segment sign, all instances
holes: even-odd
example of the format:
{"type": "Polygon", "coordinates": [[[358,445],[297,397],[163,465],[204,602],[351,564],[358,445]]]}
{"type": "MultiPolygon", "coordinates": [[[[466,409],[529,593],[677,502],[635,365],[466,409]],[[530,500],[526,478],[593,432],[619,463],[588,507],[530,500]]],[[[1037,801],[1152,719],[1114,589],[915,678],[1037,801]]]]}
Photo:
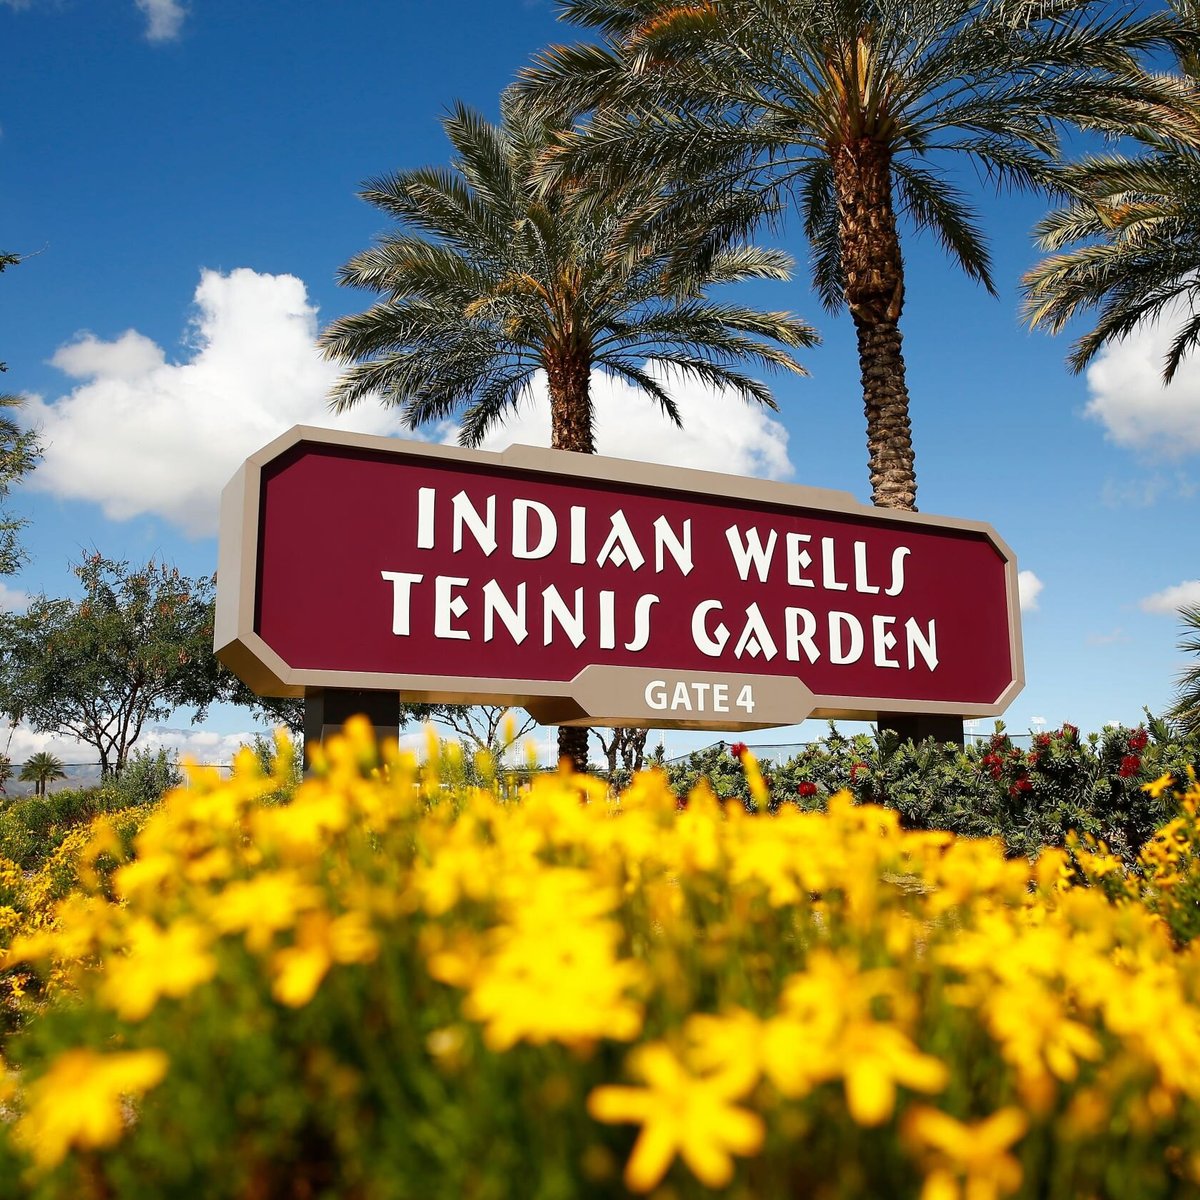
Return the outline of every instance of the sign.
{"type": "Polygon", "coordinates": [[[1015,558],[988,525],[858,505],[847,493],[521,446],[497,454],[297,426],[249,458],[223,492],[215,649],[259,695],[303,695],[307,689],[368,689],[397,692],[412,702],[524,705],[541,722],[743,730],[798,722],[808,716],[875,718],[881,713],[1000,714],[1023,684],[1015,558]]]}

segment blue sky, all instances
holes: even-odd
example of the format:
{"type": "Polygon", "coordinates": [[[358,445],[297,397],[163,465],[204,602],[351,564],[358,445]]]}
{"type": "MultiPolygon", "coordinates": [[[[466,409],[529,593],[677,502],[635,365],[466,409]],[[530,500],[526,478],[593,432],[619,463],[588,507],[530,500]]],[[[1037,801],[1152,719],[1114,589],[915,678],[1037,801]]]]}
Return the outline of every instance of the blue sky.
{"type": "MultiPolygon", "coordinates": [[[[332,371],[311,349],[321,325],[370,301],[336,285],[336,269],[386,225],[355,193],[369,175],[447,160],[438,118],[455,98],[495,114],[498,93],[541,46],[574,37],[545,0],[463,0],[450,4],[253,4],[206,0],[0,0],[0,34],[7,51],[0,97],[0,249],[30,256],[0,279],[0,356],[9,363],[6,388],[24,393],[48,446],[45,462],[16,496],[31,560],[21,575],[1,582],[0,601],[14,607],[29,593],[67,594],[73,584],[68,565],[90,548],[135,562],[164,557],[192,575],[215,569],[214,511],[220,488],[244,456],[297,420],[320,424],[332,371]]],[[[1149,329],[1107,354],[1087,377],[1072,377],[1062,363],[1069,343],[1021,327],[1016,283],[1035,255],[1028,231],[1043,209],[1034,198],[979,193],[1001,297],[996,300],[955,272],[930,239],[905,238],[908,286],[904,323],[921,511],[990,522],[1014,549],[1030,584],[1023,624],[1027,685],[1004,717],[1011,730],[1069,720],[1088,730],[1165,708],[1181,666],[1175,605],[1200,601],[1194,469],[1200,446],[1200,361],[1188,364],[1167,392],[1156,381],[1164,336],[1149,329]]],[[[736,411],[712,396],[685,396],[686,438],[659,437],[652,411],[635,396],[601,389],[601,451],[634,456],[646,445],[670,446],[673,462],[757,473],[869,497],[857,363],[849,318],[827,318],[806,285],[806,250],[794,221],[779,238],[798,260],[796,281],[750,288],[747,300],[797,312],[823,331],[824,345],[803,355],[810,379],[777,381],[778,415],[736,411]]],[[[223,753],[250,724],[243,711],[217,711],[191,747],[203,757],[223,753]]],[[[346,423],[369,432],[395,432],[390,412],[364,409],[346,423]]],[[[536,414],[517,422],[503,441],[547,438],[536,414]]],[[[763,731],[751,741],[789,741],[820,730],[763,731]]],[[[18,730],[12,756],[51,743],[18,730]]],[[[670,751],[711,738],[671,734],[670,751]]]]}

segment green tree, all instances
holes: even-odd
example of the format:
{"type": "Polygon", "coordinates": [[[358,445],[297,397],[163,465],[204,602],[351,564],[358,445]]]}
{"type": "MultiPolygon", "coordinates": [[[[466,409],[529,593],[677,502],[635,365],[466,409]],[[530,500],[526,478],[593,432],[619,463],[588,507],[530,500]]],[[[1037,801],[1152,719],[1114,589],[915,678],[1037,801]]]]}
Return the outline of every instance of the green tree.
{"type": "MultiPolygon", "coordinates": [[[[1169,384],[1184,358],[1200,341],[1200,113],[1179,113],[1169,122],[1148,123],[1134,130],[1142,152],[1093,155],[1063,171],[1060,181],[1070,198],[1034,228],[1039,247],[1049,254],[1024,275],[1024,312],[1031,325],[1058,334],[1076,316],[1095,311],[1095,326],[1075,340],[1067,362],[1074,373],[1082,372],[1106,343],[1121,340],[1142,323],[1164,318],[1178,323],[1163,366],[1163,381],[1169,384]]],[[[1193,34],[1190,46],[1176,48],[1179,77],[1200,106],[1200,34],[1193,34]]],[[[1194,0],[1184,0],[1174,6],[1182,22],[1195,29],[1200,7],[1194,0]]]]}
{"type": "Polygon", "coordinates": [[[1185,735],[1200,736],[1200,605],[1188,605],[1180,609],[1180,618],[1183,625],[1184,634],[1179,643],[1179,649],[1185,653],[1196,656],[1195,660],[1180,673],[1175,700],[1167,714],[1168,718],[1178,725],[1185,735]]]}
{"type": "MultiPolygon", "coordinates": [[[[24,403],[18,395],[0,394],[0,505],[6,499],[12,487],[35,467],[41,456],[40,443],[35,431],[22,429],[12,414],[24,403]]],[[[19,541],[19,532],[28,522],[15,517],[0,507],[0,575],[13,574],[25,559],[19,541]]],[[[0,255],[0,273],[21,261],[19,255],[4,253],[0,255]]],[[[7,364],[0,361],[0,372],[7,371],[7,364]]]]}
{"type": "Polygon", "coordinates": [[[48,752],[42,751],[34,754],[27,760],[18,776],[19,781],[34,783],[36,796],[45,796],[49,781],[67,778],[62,761],[48,752]]]}
{"type": "Polygon", "coordinates": [[[21,397],[0,393],[0,575],[14,574],[26,557],[19,540],[20,531],[27,523],[26,519],[13,516],[3,505],[12,487],[35,467],[41,456],[41,447],[35,430],[22,429],[11,413],[22,405],[21,397]]]}
{"type": "MultiPolygon", "coordinates": [[[[596,368],[634,383],[675,423],[682,420],[669,386],[689,378],[775,408],[769,389],[737,368],[744,364],[804,373],[788,350],[814,344],[813,329],[795,317],[705,298],[706,287],[749,279],[787,279],[791,263],[782,252],[726,242],[715,249],[699,272],[676,263],[663,236],[649,241],[638,230],[646,191],[610,205],[583,204],[578,192],[566,186],[542,190],[534,180],[534,166],[562,126],[555,118],[534,116],[510,91],[501,98],[502,123],[494,125],[459,103],[443,123],[455,155],[450,168],[407,170],[370,182],[362,195],[400,224],[341,270],[341,283],[382,293],[383,299],[364,312],[337,320],[321,336],[326,356],[349,365],[334,389],[334,406],[339,412],[369,397],[400,407],[409,428],[460,415],[462,444],[476,445],[528,398],[536,371],[545,371],[550,401],[553,448],[594,452],[591,374],[596,368]],[[666,367],[667,377],[648,370],[647,359],[666,367]]],[[[577,764],[587,763],[587,730],[563,727],[559,748],[577,764]]]]}
{"type": "Polygon", "coordinates": [[[905,296],[899,219],[932,233],[964,272],[995,294],[988,250],[973,207],[944,169],[956,159],[1003,188],[1042,186],[1058,153],[1061,123],[1121,129],[1145,116],[1149,101],[1175,102],[1180,89],[1139,72],[1137,56],[1181,36],[1168,14],[1119,10],[1088,0],[744,0],[686,4],[668,0],[558,0],[563,17],[600,32],[602,43],[550,48],[525,74],[522,88],[549,109],[593,112],[591,120],[570,134],[545,171],[548,180],[583,179],[602,192],[625,188],[648,175],[677,181],[675,196],[663,209],[675,223],[690,212],[696,229],[728,233],[794,200],[811,246],[814,285],[829,312],[848,307],[857,331],[873,501],[879,506],[915,508],[916,482],[900,322],[905,296]]]}
{"type": "Polygon", "coordinates": [[[73,568],[84,589],[81,599],[34,597],[24,614],[0,614],[0,712],[39,731],[69,734],[96,748],[104,776],[120,773],[147,720],[162,720],[180,706],[196,709],[194,720],[201,720],[215,697],[212,643],[213,577],[189,579],[174,568],[152,561],[137,569],[93,553],[73,568]]]}

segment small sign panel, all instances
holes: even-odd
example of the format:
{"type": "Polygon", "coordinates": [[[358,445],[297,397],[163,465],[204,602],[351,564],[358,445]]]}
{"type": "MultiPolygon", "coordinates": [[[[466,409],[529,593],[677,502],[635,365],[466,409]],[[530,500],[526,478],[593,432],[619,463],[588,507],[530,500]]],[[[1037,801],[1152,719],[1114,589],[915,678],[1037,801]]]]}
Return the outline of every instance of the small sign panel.
{"type": "Polygon", "coordinates": [[[542,722],[738,730],[796,723],[811,715],[874,719],[879,713],[1000,714],[1023,685],[1015,558],[988,525],[862,506],[845,493],[522,446],[497,454],[297,426],[246,461],[222,495],[216,653],[260,695],[301,695],[310,688],[395,690],[411,701],[523,705],[542,722]]]}

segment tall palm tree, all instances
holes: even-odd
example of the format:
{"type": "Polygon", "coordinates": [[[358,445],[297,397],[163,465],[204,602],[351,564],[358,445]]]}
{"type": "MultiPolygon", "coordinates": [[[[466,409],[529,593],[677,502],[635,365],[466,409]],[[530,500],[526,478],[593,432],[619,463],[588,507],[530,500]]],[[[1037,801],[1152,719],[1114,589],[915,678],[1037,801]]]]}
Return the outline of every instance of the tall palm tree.
{"type": "MultiPolygon", "coordinates": [[[[1180,672],[1175,700],[1167,715],[1181,726],[1185,734],[1200,735],[1200,659],[1180,672]]],[[[1200,657],[1200,604],[1182,607],[1179,614],[1184,628],[1184,634],[1179,643],[1180,650],[1200,657]]]]}
{"type": "Polygon", "coordinates": [[[662,377],[647,370],[647,358],[666,365],[677,378],[692,378],[774,408],[768,388],[735,368],[737,363],[804,373],[787,349],[814,345],[817,336],[809,325],[789,315],[705,299],[706,287],[748,279],[788,279],[791,262],[781,251],[727,243],[699,272],[679,268],[665,247],[639,233],[636,203],[582,209],[567,189],[538,192],[532,169],[556,132],[554,123],[534,116],[510,94],[502,99],[502,122],[495,126],[459,103],[443,123],[455,154],[451,168],[407,170],[370,182],[362,195],[401,224],[341,270],[341,283],[382,293],[385,298],[364,312],[336,320],[321,336],[326,356],[349,365],[334,388],[333,405],[339,412],[369,397],[399,406],[410,428],[461,414],[461,443],[474,446],[529,397],[535,371],[545,371],[550,397],[553,447],[589,453],[595,449],[589,375],[597,367],[638,386],[678,425],[681,414],[662,377]]]}
{"type": "MultiPolygon", "coordinates": [[[[500,125],[493,124],[459,103],[443,123],[455,155],[449,169],[412,169],[370,182],[362,195],[400,223],[342,269],[340,282],[381,293],[383,298],[364,312],[337,320],[321,335],[325,355],[348,366],[333,390],[333,405],[339,412],[369,397],[400,407],[407,426],[460,416],[462,444],[475,445],[529,397],[536,372],[545,371],[550,401],[553,447],[586,453],[594,452],[594,412],[589,376],[597,368],[636,385],[678,425],[682,416],[670,390],[673,382],[690,378],[773,408],[770,390],[738,368],[743,364],[804,374],[788,350],[816,343],[812,327],[786,313],[768,312],[705,297],[706,288],[745,279],[788,279],[792,261],[781,251],[724,241],[696,270],[681,262],[662,233],[649,238],[637,219],[647,195],[630,192],[614,204],[581,206],[578,193],[568,187],[540,189],[533,168],[562,127],[561,121],[535,114],[513,94],[502,96],[500,125]]],[[[558,745],[582,769],[587,759],[587,729],[563,728],[558,745]]]]}
{"type": "Polygon", "coordinates": [[[753,215],[755,199],[772,208],[794,199],[812,247],[814,284],[827,310],[849,309],[857,330],[873,500],[882,507],[915,508],[916,483],[900,325],[905,288],[898,219],[932,232],[959,267],[995,294],[988,252],[970,202],[942,170],[955,157],[1001,186],[1041,186],[1059,147],[1059,122],[1117,129],[1146,114],[1148,105],[1172,102],[1178,89],[1140,73],[1137,56],[1179,36],[1168,14],[1137,15],[1089,0],[558,0],[564,17],[601,33],[601,43],[550,48],[524,74],[522,88],[550,108],[593,113],[588,124],[573,131],[545,171],[548,179],[583,178],[600,191],[622,188],[646,173],[678,181],[674,216],[687,209],[737,229],[753,215]]]}
{"type": "MultiPolygon", "coordinates": [[[[1179,322],[1163,365],[1163,383],[1170,383],[1184,357],[1200,342],[1200,35],[1193,32],[1190,46],[1176,48],[1180,79],[1197,103],[1194,112],[1181,112],[1170,124],[1144,126],[1133,131],[1142,147],[1141,154],[1097,154],[1064,170],[1060,182],[1071,198],[1034,227],[1040,248],[1051,253],[1024,275],[1025,312],[1030,324],[1057,333],[1082,312],[1096,311],[1096,324],[1074,342],[1067,363],[1076,374],[1083,370],[1106,343],[1121,340],[1142,323],[1164,317],[1179,322]]],[[[1198,0],[1179,0],[1173,5],[1182,23],[1196,30],[1200,9],[1198,0]]]]}
{"type": "Polygon", "coordinates": [[[22,768],[18,778],[22,782],[35,782],[35,795],[42,796],[46,794],[48,783],[53,780],[67,778],[62,761],[48,752],[43,751],[31,755],[22,768]]]}

